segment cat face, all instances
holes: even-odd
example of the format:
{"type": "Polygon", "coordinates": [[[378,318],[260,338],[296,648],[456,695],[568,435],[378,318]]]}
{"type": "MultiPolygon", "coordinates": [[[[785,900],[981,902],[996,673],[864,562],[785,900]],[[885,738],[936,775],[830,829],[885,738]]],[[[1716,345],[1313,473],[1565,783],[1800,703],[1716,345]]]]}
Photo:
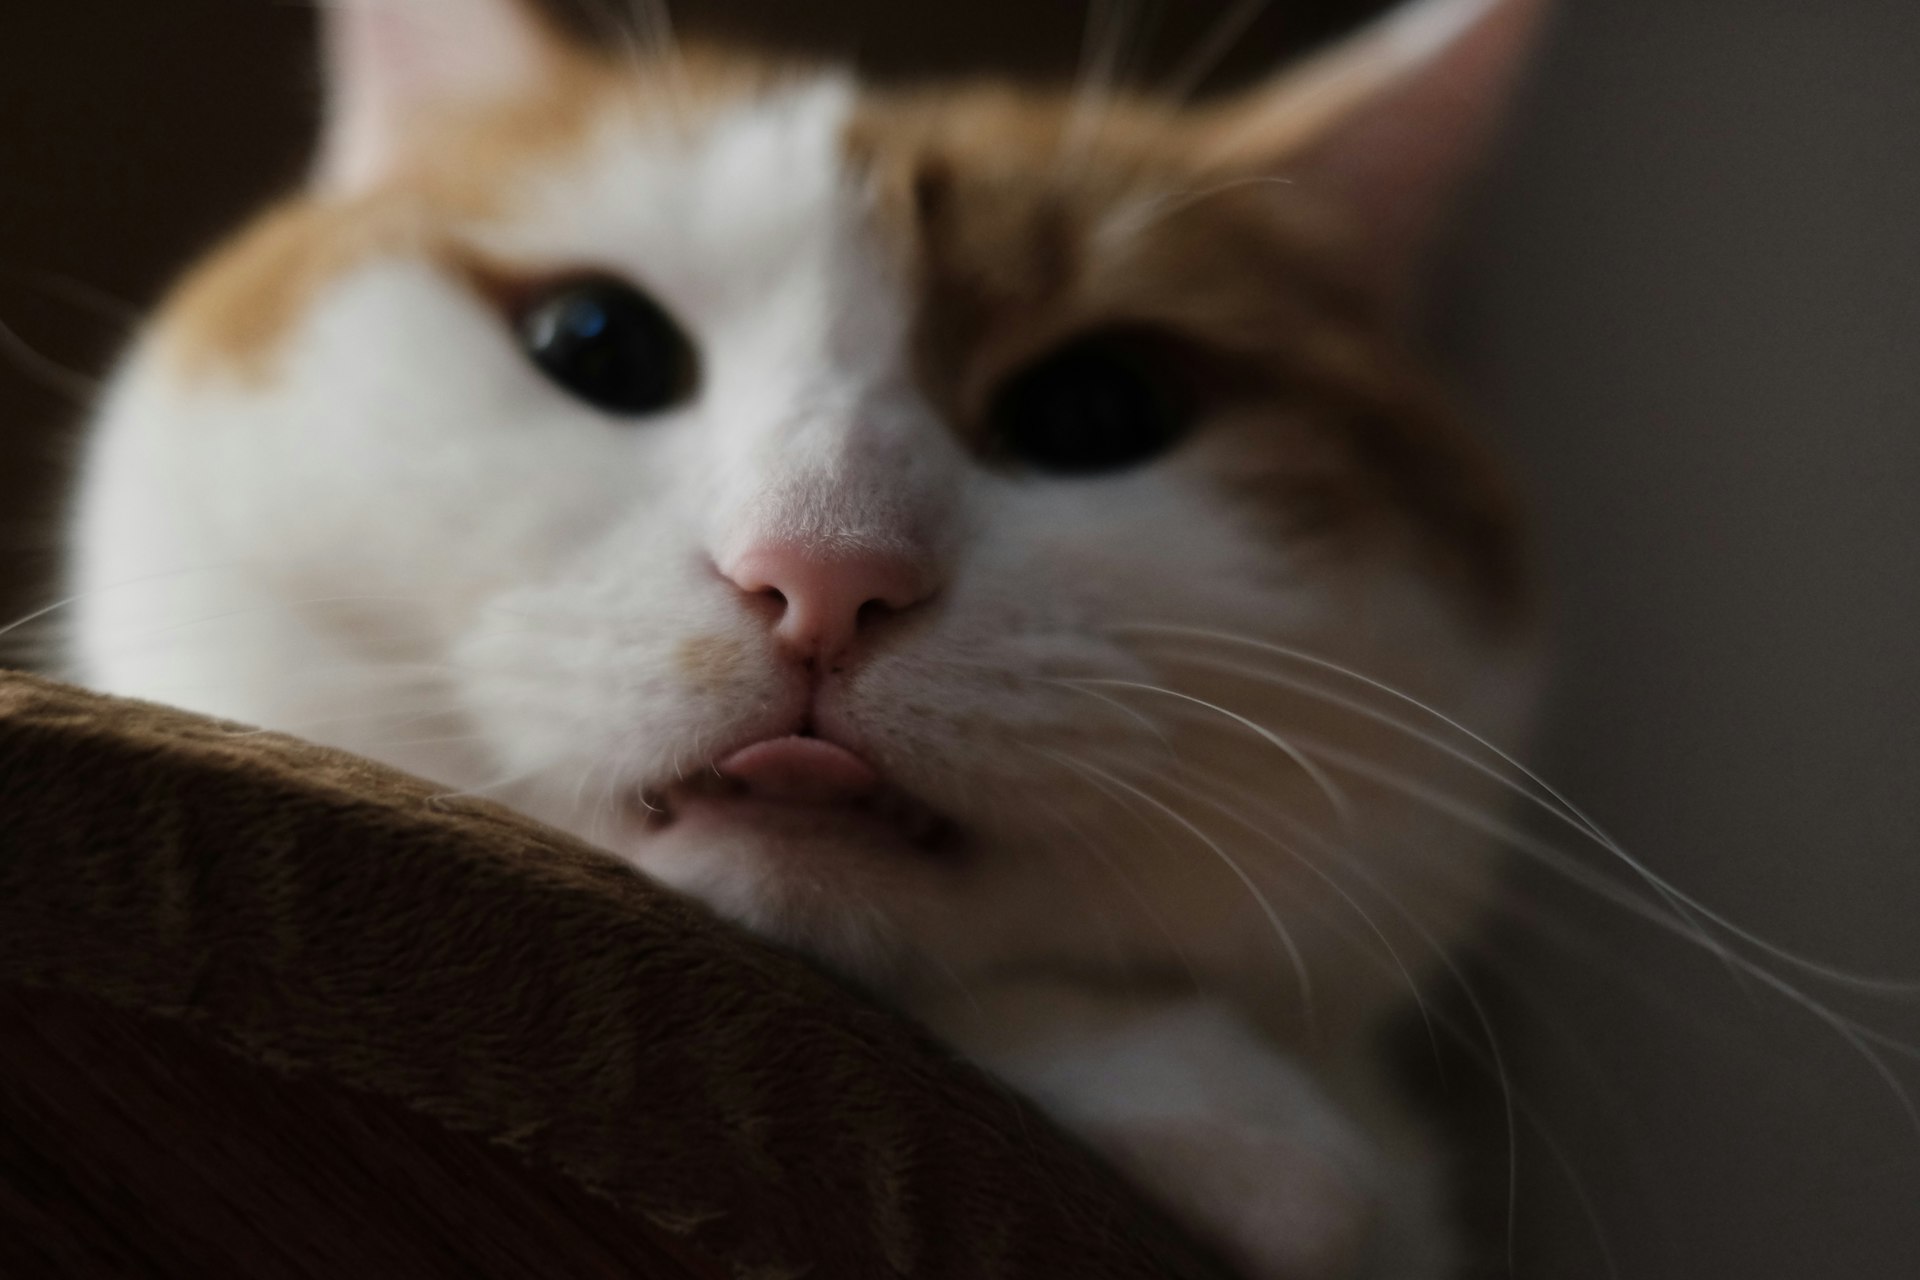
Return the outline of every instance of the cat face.
{"type": "MultiPolygon", "coordinates": [[[[1414,932],[1443,936],[1473,916],[1488,862],[1467,837],[1434,836],[1369,768],[1431,781],[1417,745],[1350,706],[1364,690],[1317,662],[1360,670],[1502,733],[1517,728],[1529,681],[1517,522],[1498,474],[1396,338],[1394,281],[1447,164],[1377,170],[1436,76],[1452,90],[1516,36],[1500,5],[1429,4],[1282,85],[1206,109],[985,86],[875,94],[846,75],[693,50],[636,62],[572,49],[506,0],[443,0],[413,9],[350,5],[334,25],[335,110],[313,189],[262,220],[187,280],[126,368],[101,419],[79,515],[80,663],[93,682],[323,739],[513,805],[604,846],[755,929],[900,991],[1028,973],[1171,974],[1271,991],[1291,966],[1367,945],[1353,895],[1419,904],[1414,932]]],[[[1478,117],[1431,128],[1420,154],[1463,153],[1478,117]]]]}

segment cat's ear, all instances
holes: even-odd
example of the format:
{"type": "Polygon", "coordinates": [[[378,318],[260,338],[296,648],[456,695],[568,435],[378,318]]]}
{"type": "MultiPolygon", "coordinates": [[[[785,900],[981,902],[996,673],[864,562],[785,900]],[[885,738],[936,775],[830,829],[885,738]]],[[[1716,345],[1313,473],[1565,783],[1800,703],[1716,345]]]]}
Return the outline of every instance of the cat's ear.
{"type": "Polygon", "coordinates": [[[379,180],[422,115],[453,105],[507,95],[535,81],[556,46],[555,36],[526,0],[331,0],[323,8],[322,44],[327,105],[314,181],[324,190],[353,193],[379,180]]]}
{"type": "Polygon", "coordinates": [[[1205,126],[1200,155],[1207,166],[1284,176],[1309,196],[1328,199],[1357,229],[1365,283],[1389,298],[1405,298],[1416,286],[1424,255],[1462,181],[1471,174],[1493,137],[1547,6],[1547,0],[1411,0],[1322,54],[1217,109],[1205,126]]]}

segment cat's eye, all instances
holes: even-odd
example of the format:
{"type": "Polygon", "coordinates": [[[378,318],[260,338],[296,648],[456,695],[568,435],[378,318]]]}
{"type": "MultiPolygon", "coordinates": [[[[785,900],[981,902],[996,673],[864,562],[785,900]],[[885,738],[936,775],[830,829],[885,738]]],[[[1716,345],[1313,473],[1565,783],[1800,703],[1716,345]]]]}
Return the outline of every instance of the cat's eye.
{"type": "Polygon", "coordinates": [[[662,412],[688,399],[695,385],[695,360],[690,341],[660,305],[631,285],[606,277],[567,281],[535,295],[518,315],[519,337],[534,364],[555,383],[588,404],[620,416],[640,416],[662,412]]]}
{"type": "Polygon", "coordinates": [[[1082,338],[1015,375],[997,394],[990,410],[993,452],[1015,463],[1053,475],[1091,475],[1134,467],[1163,454],[1184,436],[1191,415],[1179,387],[1153,343],[1123,334],[1082,338]]]}

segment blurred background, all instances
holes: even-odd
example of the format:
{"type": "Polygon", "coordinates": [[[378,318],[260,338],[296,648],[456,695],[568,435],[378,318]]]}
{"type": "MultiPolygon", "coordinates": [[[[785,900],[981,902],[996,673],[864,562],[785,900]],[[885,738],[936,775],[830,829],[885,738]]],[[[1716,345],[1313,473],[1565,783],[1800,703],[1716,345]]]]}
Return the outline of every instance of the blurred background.
{"type": "MultiPolygon", "coordinates": [[[[1540,517],[1560,658],[1551,715],[1530,760],[1652,869],[1773,943],[1866,974],[1920,979],[1920,478],[1920,6],[1909,0],[1565,0],[1502,157],[1462,214],[1433,309],[1434,334],[1520,464],[1540,517]]],[[[1828,1017],[1842,1013],[1908,1043],[1920,1043],[1915,1001],[1869,998],[1775,962],[1818,1008],[1733,976],[1703,951],[1532,873],[1518,889],[1523,925],[1504,932],[1487,961],[1523,1109],[1513,1274],[1557,1280],[1907,1280],[1920,1275],[1920,1131],[1889,1084],[1828,1017]]],[[[0,620],[53,598],[60,497],[88,385],[171,274],[251,206],[296,179],[315,109],[311,10],[268,0],[81,0],[63,5],[12,2],[0,18],[0,620]]],[[[1089,21],[1133,13],[1130,65],[1143,74],[1175,66],[1233,4],[1228,0],[968,0],[681,0],[676,21],[847,55],[889,75],[974,69],[1070,76],[1089,21]]],[[[1223,58],[1216,86],[1243,80],[1383,7],[1349,0],[1271,0],[1223,58]]]]}

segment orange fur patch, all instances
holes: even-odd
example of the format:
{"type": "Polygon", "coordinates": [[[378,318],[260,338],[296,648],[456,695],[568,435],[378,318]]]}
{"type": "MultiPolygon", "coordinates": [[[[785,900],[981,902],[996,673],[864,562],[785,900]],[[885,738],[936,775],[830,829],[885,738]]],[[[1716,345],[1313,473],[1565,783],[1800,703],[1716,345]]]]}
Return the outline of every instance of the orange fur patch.
{"type": "Polygon", "coordinates": [[[538,94],[444,113],[419,122],[388,179],[364,194],[343,198],[307,192],[270,210],[182,282],[162,312],[159,332],[164,349],[189,378],[225,370],[255,383],[269,378],[284,341],[324,287],[376,257],[407,256],[437,261],[452,275],[472,276],[473,262],[451,233],[457,225],[503,216],[527,175],[564,160],[586,142],[592,123],[623,110],[643,119],[697,121],[725,104],[763,91],[781,73],[768,63],[696,48],[680,52],[670,66],[646,67],[556,45],[538,94]]]}
{"type": "Polygon", "coordinates": [[[1521,516],[1505,474],[1410,348],[1393,314],[1352,269],[1360,242],[1332,202],[1275,178],[1284,155],[1262,170],[1212,168],[1202,160],[1217,119],[1127,98],[1090,106],[1065,96],[988,85],[872,96],[858,112],[846,138],[850,162],[872,184],[877,228],[916,295],[914,355],[922,386],[966,438],[979,440],[992,396],[1008,377],[1078,335],[1121,327],[1164,333],[1204,359],[1209,397],[1222,417],[1314,420],[1324,438],[1313,442],[1278,429],[1240,433],[1226,490],[1247,494],[1294,530],[1301,514],[1375,546],[1385,539],[1447,573],[1503,621],[1526,614],[1527,590],[1521,516]]]}

